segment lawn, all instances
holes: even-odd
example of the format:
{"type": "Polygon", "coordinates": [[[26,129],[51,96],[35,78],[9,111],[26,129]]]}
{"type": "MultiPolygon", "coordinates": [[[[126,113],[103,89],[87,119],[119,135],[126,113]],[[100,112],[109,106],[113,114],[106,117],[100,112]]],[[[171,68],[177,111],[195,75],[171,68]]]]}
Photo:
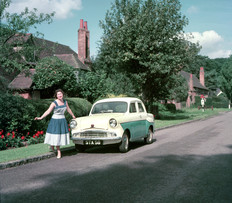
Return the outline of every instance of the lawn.
{"type": "Polygon", "coordinates": [[[190,108],[186,109],[180,110],[175,113],[167,112],[160,112],[160,119],[156,119],[155,122],[155,127],[156,129],[159,128],[170,126],[193,120],[203,119],[214,115],[218,115],[221,112],[229,111],[229,109],[222,108],[218,108],[213,110],[209,109],[206,109],[203,113],[202,111],[195,108],[193,109],[188,109],[190,108]]]}
{"type": "MultiPolygon", "coordinates": [[[[49,148],[49,145],[41,143],[42,144],[37,144],[31,145],[24,147],[0,151],[0,163],[5,162],[7,162],[16,160],[27,159],[25,158],[36,156],[45,154],[51,152],[49,148]]],[[[74,145],[72,141],[71,140],[71,144],[66,146],[61,146],[61,151],[65,149],[65,148],[74,147],[74,145]]]]}
{"type": "MultiPolygon", "coordinates": [[[[220,112],[224,112],[229,110],[227,109],[213,109],[215,110],[207,109],[204,113],[200,110],[196,109],[184,109],[180,111],[175,112],[177,113],[164,112],[160,112],[160,119],[156,119],[155,122],[155,127],[156,129],[168,126],[170,126],[178,124],[192,120],[201,119],[203,119],[214,115],[218,115],[220,112]]],[[[50,151],[49,149],[49,145],[41,144],[36,144],[34,145],[30,145],[26,147],[24,147],[0,151],[0,163],[9,162],[9,161],[25,159],[29,157],[46,154],[50,151]]],[[[62,145],[61,150],[63,150],[67,148],[74,147],[74,145],[71,140],[71,144],[67,146],[63,146],[62,145]]]]}

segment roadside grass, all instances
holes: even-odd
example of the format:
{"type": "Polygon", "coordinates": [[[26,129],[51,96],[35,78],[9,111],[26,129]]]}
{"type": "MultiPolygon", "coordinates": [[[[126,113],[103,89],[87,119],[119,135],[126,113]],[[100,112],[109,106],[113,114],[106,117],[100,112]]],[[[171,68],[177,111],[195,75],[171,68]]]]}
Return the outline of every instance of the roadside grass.
{"type": "MultiPolygon", "coordinates": [[[[41,143],[39,144],[35,144],[24,147],[17,148],[0,151],[0,163],[2,163],[16,160],[20,160],[35,156],[42,155],[51,152],[49,148],[49,145],[41,143]]],[[[61,151],[65,149],[70,147],[74,147],[74,145],[72,141],[70,141],[70,145],[62,146],[61,147],[61,151]]]]}
{"type": "Polygon", "coordinates": [[[229,111],[231,110],[223,108],[218,108],[213,110],[209,109],[206,109],[203,113],[202,110],[198,110],[197,108],[185,108],[187,109],[177,110],[176,113],[172,113],[167,111],[163,112],[160,112],[160,119],[155,119],[155,127],[156,129],[159,128],[170,126],[182,123],[192,120],[197,120],[202,119],[215,115],[217,115],[222,112],[229,111]]]}
{"type": "MultiPolygon", "coordinates": [[[[156,119],[155,122],[155,127],[156,129],[160,128],[174,125],[178,124],[192,120],[203,119],[214,115],[218,115],[221,112],[229,111],[229,109],[224,109],[220,108],[212,110],[210,109],[206,109],[204,113],[200,110],[193,108],[195,109],[187,109],[179,110],[175,113],[167,112],[160,112],[160,119],[156,119]]],[[[46,145],[42,143],[41,144],[37,144],[31,145],[24,147],[0,151],[0,163],[2,163],[16,160],[20,160],[39,155],[42,155],[47,153],[50,152],[49,147],[49,145],[46,145]]],[[[74,145],[72,141],[70,141],[70,145],[65,146],[61,146],[61,151],[66,149],[67,148],[74,148],[74,145]]]]}

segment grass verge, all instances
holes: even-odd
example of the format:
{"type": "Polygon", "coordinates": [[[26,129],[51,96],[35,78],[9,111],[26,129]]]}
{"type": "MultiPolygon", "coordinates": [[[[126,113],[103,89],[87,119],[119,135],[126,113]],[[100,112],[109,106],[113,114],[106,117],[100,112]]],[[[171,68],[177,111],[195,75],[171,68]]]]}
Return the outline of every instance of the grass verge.
{"type": "MultiPolygon", "coordinates": [[[[200,110],[196,109],[183,109],[185,110],[178,111],[175,113],[165,112],[161,112],[160,115],[161,118],[155,120],[155,127],[156,129],[160,128],[174,125],[178,124],[192,120],[203,119],[214,115],[218,115],[221,112],[230,111],[227,109],[214,109],[213,111],[208,109],[204,112],[200,110]]],[[[18,148],[1,151],[0,152],[0,163],[2,163],[17,160],[25,159],[31,157],[45,154],[49,152],[49,145],[46,145],[42,143],[43,144],[28,145],[30,146],[18,148]]],[[[74,145],[71,140],[70,145],[64,146],[61,147],[61,151],[65,149],[65,148],[74,147],[74,145]]]]}
{"type": "Polygon", "coordinates": [[[155,127],[156,129],[159,128],[170,126],[182,123],[193,120],[197,120],[202,119],[215,115],[217,115],[222,112],[229,111],[229,109],[222,108],[218,108],[213,110],[209,109],[206,109],[203,113],[202,111],[195,108],[191,108],[193,109],[187,109],[179,110],[175,113],[167,112],[169,111],[161,112],[160,115],[160,119],[156,119],[155,122],[155,127]]]}
{"type": "MultiPolygon", "coordinates": [[[[2,163],[16,160],[27,159],[25,158],[36,156],[45,154],[51,152],[49,148],[49,145],[41,143],[39,144],[29,145],[29,146],[18,148],[1,151],[0,152],[0,163],[2,163]]],[[[73,142],[71,141],[70,140],[70,145],[62,146],[61,147],[61,151],[65,149],[66,148],[74,146],[73,142]]]]}

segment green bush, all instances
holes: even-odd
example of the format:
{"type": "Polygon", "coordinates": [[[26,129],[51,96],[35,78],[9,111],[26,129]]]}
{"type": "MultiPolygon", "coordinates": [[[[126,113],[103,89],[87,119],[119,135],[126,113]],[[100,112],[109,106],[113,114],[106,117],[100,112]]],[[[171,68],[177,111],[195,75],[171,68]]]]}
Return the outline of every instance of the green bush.
{"type": "MultiPolygon", "coordinates": [[[[69,106],[76,117],[87,116],[89,114],[92,104],[86,100],[85,99],[77,98],[69,98],[65,99],[68,101],[69,106]]],[[[70,120],[72,119],[70,115],[69,115],[67,111],[65,114],[68,122],[70,120]]]]}
{"type": "Polygon", "coordinates": [[[36,110],[34,105],[28,100],[26,100],[19,96],[14,96],[7,94],[0,94],[0,129],[1,129],[5,132],[19,131],[17,132],[20,133],[26,133],[30,130],[36,128],[36,123],[34,122],[34,118],[36,114],[36,110]]]}
{"type": "MultiPolygon", "coordinates": [[[[49,107],[51,103],[55,99],[35,100],[27,100],[19,96],[13,96],[9,94],[0,94],[0,150],[2,150],[11,147],[19,147],[24,146],[25,142],[29,144],[34,144],[43,142],[44,138],[44,133],[46,130],[51,117],[52,113],[44,119],[39,121],[35,121],[34,118],[42,115],[49,107]]],[[[84,116],[88,115],[89,112],[92,105],[87,101],[83,99],[77,98],[67,98],[68,103],[73,112],[76,117],[84,116]]],[[[71,119],[71,116],[66,112],[66,116],[68,123],[71,119]]]]}
{"type": "Polygon", "coordinates": [[[176,112],[176,108],[175,104],[170,103],[166,103],[168,104],[165,104],[166,109],[171,112],[173,113],[176,112]]]}
{"type": "MultiPolygon", "coordinates": [[[[228,108],[228,99],[224,96],[226,95],[220,94],[222,95],[210,97],[206,98],[205,106],[208,107],[214,106],[212,107],[216,108],[228,108]]],[[[198,108],[196,107],[201,106],[201,100],[200,96],[196,96],[195,99],[195,104],[194,104],[190,107],[193,107],[198,108]]]]}
{"type": "Polygon", "coordinates": [[[213,97],[213,107],[216,108],[228,108],[229,101],[228,100],[224,94],[220,94],[220,95],[216,97],[217,96],[213,97]]]}
{"type": "Polygon", "coordinates": [[[149,102],[144,102],[145,106],[146,106],[147,112],[151,113],[155,115],[155,118],[159,119],[160,117],[159,112],[166,111],[167,111],[167,109],[165,105],[160,103],[161,102],[155,101],[157,102],[147,103],[149,102]]]}

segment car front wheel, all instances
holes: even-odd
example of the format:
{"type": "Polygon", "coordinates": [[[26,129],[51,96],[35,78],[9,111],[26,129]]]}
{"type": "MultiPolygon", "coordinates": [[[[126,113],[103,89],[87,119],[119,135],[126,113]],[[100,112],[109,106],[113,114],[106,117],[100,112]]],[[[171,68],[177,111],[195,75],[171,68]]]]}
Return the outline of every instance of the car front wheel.
{"type": "Polygon", "coordinates": [[[129,137],[127,132],[124,132],[123,136],[122,137],[122,141],[119,146],[119,151],[124,153],[128,151],[129,147],[129,137]]]}

